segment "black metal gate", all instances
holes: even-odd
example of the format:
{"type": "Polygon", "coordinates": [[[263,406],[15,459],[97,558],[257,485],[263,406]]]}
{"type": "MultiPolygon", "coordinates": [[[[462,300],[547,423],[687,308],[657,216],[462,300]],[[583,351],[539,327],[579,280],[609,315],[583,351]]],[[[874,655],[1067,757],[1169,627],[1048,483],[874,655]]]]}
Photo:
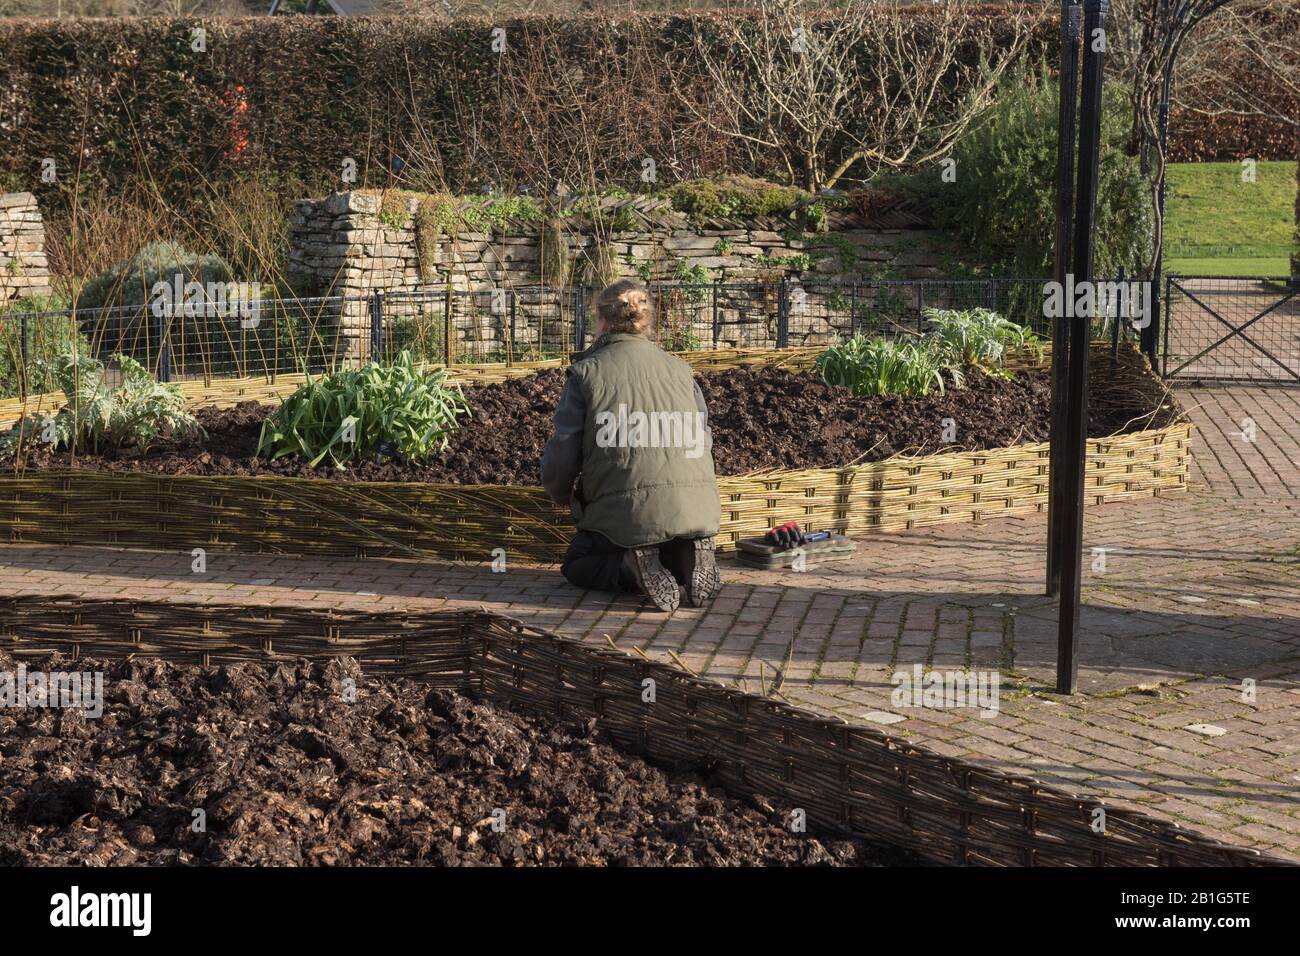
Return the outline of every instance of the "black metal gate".
{"type": "Polygon", "coordinates": [[[1286,278],[1168,277],[1165,289],[1166,315],[1161,363],[1164,377],[1216,381],[1251,381],[1300,385],[1300,285],[1286,278]]]}

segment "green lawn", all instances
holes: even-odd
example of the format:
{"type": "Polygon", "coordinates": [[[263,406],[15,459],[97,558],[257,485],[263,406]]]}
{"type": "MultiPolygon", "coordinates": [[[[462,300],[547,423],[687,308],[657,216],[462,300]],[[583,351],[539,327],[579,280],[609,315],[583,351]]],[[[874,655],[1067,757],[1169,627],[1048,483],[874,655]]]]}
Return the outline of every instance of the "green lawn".
{"type": "Polygon", "coordinates": [[[1243,166],[1237,162],[1171,164],[1168,172],[1167,227],[1165,246],[1165,271],[1187,274],[1256,275],[1286,276],[1293,247],[1296,162],[1281,161],[1257,162],[1255,182],[1242,182],[1243,166]]]}
{"type": "Polygon", "coordinates": [[[1288,258],[1210,257],[1165,258],[1165,272],[1191,276],[1267,277],[1280,278],[1288,276],[1290,272],[1290,264],[1288,258]]]}

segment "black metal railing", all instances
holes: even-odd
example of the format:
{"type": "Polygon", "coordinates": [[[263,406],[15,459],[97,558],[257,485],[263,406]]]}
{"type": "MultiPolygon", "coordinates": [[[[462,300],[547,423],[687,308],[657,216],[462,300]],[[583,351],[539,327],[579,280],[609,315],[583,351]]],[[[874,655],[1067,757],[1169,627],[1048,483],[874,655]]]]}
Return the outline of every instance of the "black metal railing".
{"type": "MultiPolygon", "coordinates": [[[[149,307],[139,307],[0,315],[0,397],[53,390],[47,360],[61,351],[82,351],[103,359],[120,352],[141,362],[162,381],[205,380],[326,371],[342,365],[390,360],[405,350],[418,360],[440,364],[507,363],[566,357],[592,343],[595,325],[590,309],[595,287],[526,287],[468,290],[443,288],[379,291],[366,295],[251,300],[232,313],[157,315],[149,307]]],[[[856,336],[911,336],[924,331],[926,310],[990,308],[1048,337],[1051,325],[1043,310],[1043,280],[1014,278],[877,280],[801,279],[784,278],[766,282],[651,283],[656,340],[673,351],[730,348],[781,348],[829,344],[856,336]]],[[[1132,334],[1129,322],[1100,319],[1093,334],[1132,334]]]]}

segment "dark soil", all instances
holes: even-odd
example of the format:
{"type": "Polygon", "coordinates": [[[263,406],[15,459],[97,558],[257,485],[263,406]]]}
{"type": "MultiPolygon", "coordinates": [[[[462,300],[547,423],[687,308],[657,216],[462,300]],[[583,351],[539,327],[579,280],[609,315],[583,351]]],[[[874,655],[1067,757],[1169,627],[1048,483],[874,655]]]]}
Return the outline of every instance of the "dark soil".
{"type": "MultiPolygon", "coordinates": [[[[0,865],[230,864],[235,865],[882,865],[912,862],[899,853],[857,841],[795,833],[782,824],[789,816],[763,799],[735,800],[692,772],[668,773],[611,747],[595,720],[575,727],[516,714],[405,679],[367,679],[353,659],[287,665],[179,666],[148,659],[106,663],[54,657],[27,670],[103,670],[103,716],[89,719],[78,709],[0,709],[0,865]],[[194,810],[204,810],[206,832],[193,832],[194,810]],[[491,826],[497,809],[506,811],[500,833],[491,826]],[[354,702],[346,702],[346,679],[356,681],[354,702]]],[[[15,671],[13,659],[0,653],[0,670],[15,671]]]]}
{"type": "MultiPolygon", "coordinates": [[[[717,473],[732,475],[773,468],[824,468],[879,460],[901,453],[926,454],[942,451],[979,450],[1047,439],[1050,408],[1049,376],[1045,371],[1021,372],[1009,380],[971,371],[963,388],[923,397],[858,398],[841,388],[824,385],[815,375],[767,367],[747,367],[699,377],[709,411],[717,473]],[[944,419],[951,418],[956,430],[956,441],[944,442],[944,419]]],[[[27,467],[97,469],[191,475],[248,475],[331,476],[344,480],[537,485],[541,453],[552,428],[552,418],[565,378],[558,368],[519,379],[464,389],[473,414],[452,437],[446,451],[422,466],[390,459],[352,465],[343,473],[326,465],[313,470],[303,459],[285,458],[272,462],[254,458],[262,421],[274,408],[249,402],[225,411],[205,407],[195,413],[208,434],[206,441],[152,450],[147,456],[115,458],[34,451],[27,467]]],[[[1147,422],[1150,410],[1120,398],[1098,396],[1094,390],[1088,433],[1096,438],[1147,422]]],[[[1152,424],[1163,425],[1169,416],[1164,412],[1152,424]]]]}

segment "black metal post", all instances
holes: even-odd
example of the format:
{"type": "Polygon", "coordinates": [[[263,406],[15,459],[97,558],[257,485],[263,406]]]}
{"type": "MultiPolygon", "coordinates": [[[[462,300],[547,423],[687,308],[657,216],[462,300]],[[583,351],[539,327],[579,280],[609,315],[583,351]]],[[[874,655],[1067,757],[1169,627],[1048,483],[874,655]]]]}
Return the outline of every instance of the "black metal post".
{"type": "Polygon", "coordinates": [[[375,363],[381,363],[384,359],[383,336],[383,313],[382,294],[377,290],[372,293],[370,305],[371,323],[370,362],[375,363]]]}
{"type": "MultiPolygon", "coordinates": [[[[1163,344],[1161,348],[1161,365],[1154,367],[1158,368],[1162,377],[1168,374],[1169,332],[1169,322],[1165,321],[1163,328],[1163,344]]],[[[1165,277],[1163,293],[1163,300],[1167,313],[1172,301],[1172,287],[1174,280],[1173,276],[1165,277]]],[[[1153,294],[1160,294],[1161,290],[1153,288],[1153,294]]]]}
{"type": "MultiPolygon", "coordinates": [[[[1054,278],[1064,292],[1071,267],[1074,189],[1075,126],[1078,95],[1077,88],[1081,9],[1074,0],[1062,0],[1058,124],[1058,152],[1054,278]]],[[[1060,594],[1059,524],[1064,506],[1061,499],[1064,492],[1065,408],[1069,343],[1066,320],[1058,318],[1051,327],[1052,355],[1051,387],[1052,393],[1050,432],[1046,595],[1054,597],[1060,594]]]]}
{"type": "Polygon", "coordinates": [[[1121,292],[1119,300],[1116,304],[1116,313],[1113,318],[1111,329],[1111,347],[1112,375],[1114,370],[1117,359],[1121,334],[1121,324],[1129,318],[1128,300],[1125,270],[1121,265],[1117,279],[1121,292]]]}
{"type": "Polygon", "coordinates": [[[509,328],[506,355],[507,365],[513,365],[515,344],[517,315],[517,295],[512,288],[509,293],[510,298],[509,317],[509,328]]]}
{"type": "Polygon", "coordinates": [[[451,367],[453,355],[454,321],[453,290],[449,273],[445,291],[444,306],[444,321],[443,325],[444,339],[444,366],[451,367]]]}
{"type": "MultiPolygon", "coordinates": [[[[1077,653],[1083,542],[1083,509],[1087,444],[1088,362],[1092,316],[1086,315],[1070,319],[1064,464],[1066,482],[1061,501],[1064,506],[1058,530],[1061,590],[1058,612],[1058,661],[1056,691],[1063,694],[1074,693],[1077,686],[1077,653]]],[[[1084,56],[1074,242],[1074,281],[1091,283],[1102,105],[1104,49],[1096,49],[1096,37],[1103,36],[1110,0],[1084,0],[1084,56]]]]}
{"type": "Polygon", "coordinates": [[[712,341],[714,349],[718,346],[720,338],[720,330],[719,293],[719,284],[716,279],[712,285],[712,341]]]}
{"type": "Polygon", "coordinates": [[[789,313],[788,290],[786,277],[782,276],[779,283],[779,295],[777,325],[777,349],[785,349],[788,345],[788,331],[789,313]]]}
{"type": "Polygon", "coordinates": [[[585,314],[583,298],[581,291],[575,288],[572,292],[573,299],[574,329],[574,352],[581,352],[585,347],[585,314]]]}
{"type": "Polygon", "coordinates": [[[851,283],[850,306],[850,338],[855,338],[857,334],[857,283],[856,280],[851,283]]]}

